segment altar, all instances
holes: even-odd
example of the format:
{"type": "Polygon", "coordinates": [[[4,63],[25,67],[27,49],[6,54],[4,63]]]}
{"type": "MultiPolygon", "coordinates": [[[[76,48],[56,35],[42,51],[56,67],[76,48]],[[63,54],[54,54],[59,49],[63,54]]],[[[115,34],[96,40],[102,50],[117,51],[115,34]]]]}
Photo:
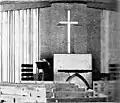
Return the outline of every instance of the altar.
{"type": "Polygon", "coordinates": [[[74,82],[74,83],[79,85],[80,86],[90,88],[92,87],[92,55],[90,54],[54,54],[54,81],[59,82],[74,82]]]}

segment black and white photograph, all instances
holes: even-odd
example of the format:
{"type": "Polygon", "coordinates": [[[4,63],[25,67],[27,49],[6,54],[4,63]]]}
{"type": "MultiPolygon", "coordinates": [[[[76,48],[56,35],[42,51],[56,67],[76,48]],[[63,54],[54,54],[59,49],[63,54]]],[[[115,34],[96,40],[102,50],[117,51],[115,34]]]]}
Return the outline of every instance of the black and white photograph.
{"type": "Polygon", "coordinates": [[[120,103],[120,19],[120,0],[0,0],[0,103],[94,103],[120,103]]]}

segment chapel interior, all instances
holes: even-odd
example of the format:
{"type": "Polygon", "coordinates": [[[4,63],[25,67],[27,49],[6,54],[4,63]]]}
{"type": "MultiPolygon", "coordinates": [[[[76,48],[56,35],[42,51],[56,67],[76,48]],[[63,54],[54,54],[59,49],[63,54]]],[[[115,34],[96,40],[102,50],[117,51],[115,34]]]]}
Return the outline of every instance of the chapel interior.
{"type": "Polygon", "coordinates": [[[0,3],[0,103],[71,103],[94,102],[116,102],[120,101],[119,97],[120,97],[119,89],[120,83],[119,84],[120,66],[120,36],[119,34],[120,30],[119,19],[118,21],[119,15],[118,5],[120,1],[104,0],[1,0],[0,3]]]}

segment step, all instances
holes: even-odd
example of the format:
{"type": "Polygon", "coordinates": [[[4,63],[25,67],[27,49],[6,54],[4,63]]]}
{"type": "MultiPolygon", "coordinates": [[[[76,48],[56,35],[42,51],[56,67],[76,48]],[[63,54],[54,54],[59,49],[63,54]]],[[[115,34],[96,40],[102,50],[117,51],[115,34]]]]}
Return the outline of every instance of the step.
{"type": "Polygon", "coordinates": [[[59,88],[55,88],[54,91],[74,91],[85,92],[85,88],[72,87],[68,87],[62,88],[63,87],[59,88]]]}
{"type": "Polygon", "coordinates": [[[80,91],[78,90],[84,91],[84,89],[78,89],[78,86],[75,85],[71,83],[54,83],[50,84],[45,84],[45,89],[46,87],[47,92],[55,90],[53,91],[80,91]]]}
{"type": "Polygon", "coordinates": [[[51,92],[46,92],[46,98],[50,99],[51,98],[53,97],[53,93],[51,92]]]}
{"type": "Polygon", "coordinates": [[[63,103],[64,102],[65,103],[69,103],[67,102],[72,103],[73,103],[80,102],[78,103],[83,102],[100,102],[98,103],[102,102],[106,102],[107,100],[107,98],[63,98],[65,99],[61,98],[57,99],[58,98],[54,98],[50,99],[47,99],[47,103],[56,103],[56,101],[60,103],[60,102],[63,103]]]}
{"type": "Polygon", "coordinates": [[[45,85],[38,84],[40,85],[36,84],[38,85],[34,84],[19,84],[7,83],[9,84],[5,83],[0,83],[0,92],[1,90],[0,95],[0,99],[6,100],[8,103],[12,103],[13,99],[14,98],[19,101],[19,99],[26,101],[36,101],[40,102],[42,100],[46,101],[46,90],[44,86],[45,85]]]}
{"type": "Polygon", "coordinates": [[[73,91],[75,92],[69,91],[61,91],[59,92],[55,92],[54,94],[56,99],[57,98],[82,98],[89,97],[93,97],[93,92],[81,92],[73,91]]]}
{"type": "Polygon", "coordinates": [[[55,86],[58,87],[78,87],[78,86],[72,83],[56,83],[55,86]]]}

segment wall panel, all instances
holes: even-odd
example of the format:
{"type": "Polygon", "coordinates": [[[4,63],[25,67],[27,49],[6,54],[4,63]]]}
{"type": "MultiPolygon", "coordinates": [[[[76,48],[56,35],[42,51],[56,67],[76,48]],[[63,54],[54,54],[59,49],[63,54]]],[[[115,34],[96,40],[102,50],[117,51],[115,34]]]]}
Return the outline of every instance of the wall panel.
{"type": "MultiPolygon", "coordinates": [[[[0,64],[0,68],[2,68],[2,15],[3,17],[2,12],[0,12],[0,62],[1,60],[0,64]]],[[[0,82],[2,79],[2,69],[0,69],[0,82]]]]}
{"type": "Polygon", "coordinates": [[[3,12],[3,16],[1,17],[3,17],[2,28],[2,41],[1,39],[2,43],[2,49],[1,47],[2,53],[2,67],[3,71],[2,69],[3,79],[2,77],[3,81],[7,81],[7,77],[6,72],[7,74],[8,70],[6,63],[7,65],[7,38],[6,40],[7,36],[7,12],[3,12]]]}
{"type": "Polygon", "coordinates": [[[20,28],[19,30],[20,26],[20,11],[15,11],[15,74],[16,82],[19,82],[20,77],[19,79],[20,73],[19,74],[20,70],[19,72],[20,62],[20,58],[19,60],[20,56],[19,53],[20,55],[20,44],[19,46],[20,38],[19,39],[20,32],[20,28]]]}
{"type": "Polygon", "coordinates": [[[39,32],[38,33],[39,24],[38,19],[39,21],[39,9],[28,9],[24,10],[18,10],[14,11],[0,12],[0,59],[0,82],[20,82],[20,72],[21,64],[32,63],[38,61],[38,42],[40,42],[38,38],[39,32]]]}

